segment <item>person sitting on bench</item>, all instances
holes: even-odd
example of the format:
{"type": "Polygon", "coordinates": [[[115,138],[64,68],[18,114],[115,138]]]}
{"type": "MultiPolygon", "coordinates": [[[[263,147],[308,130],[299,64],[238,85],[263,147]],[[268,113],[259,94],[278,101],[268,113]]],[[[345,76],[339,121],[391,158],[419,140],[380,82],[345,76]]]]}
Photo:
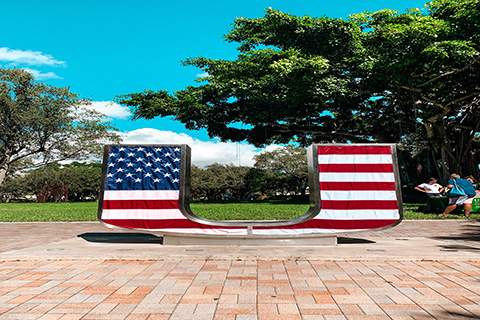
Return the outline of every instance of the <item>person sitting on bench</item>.
{"type": "Polygon", "coordinates": [[[444,189],[441,185],[437,183],[438,179],[431,177],[433,178],[429,178],[426,182],[419,185],[414,188],[416,190],[425,193],[427,197],[441,197],[441,193],[444,189]]]}

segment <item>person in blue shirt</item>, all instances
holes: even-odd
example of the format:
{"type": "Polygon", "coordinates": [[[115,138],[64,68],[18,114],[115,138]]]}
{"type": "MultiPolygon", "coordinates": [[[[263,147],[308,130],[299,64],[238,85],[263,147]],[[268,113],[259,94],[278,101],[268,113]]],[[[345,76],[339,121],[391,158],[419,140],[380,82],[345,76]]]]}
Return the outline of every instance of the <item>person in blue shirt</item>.
{"type": "Polygon", "coordinates": [[[464,215],[468,218],[470,213],[472,209],[472,201],[476,194],[475,190],[472,183],[468,180],[460,178],[459,174],[451,174],[450,178],[447,188],[452,189],[455,183],[459,186],[465,191],[466,195],[458,197],[453,197],[449,198],[448,206],[446,208],[443,213],[438,216],[444,217],[454,210],[459,205],[464,205],[464,215]]]}

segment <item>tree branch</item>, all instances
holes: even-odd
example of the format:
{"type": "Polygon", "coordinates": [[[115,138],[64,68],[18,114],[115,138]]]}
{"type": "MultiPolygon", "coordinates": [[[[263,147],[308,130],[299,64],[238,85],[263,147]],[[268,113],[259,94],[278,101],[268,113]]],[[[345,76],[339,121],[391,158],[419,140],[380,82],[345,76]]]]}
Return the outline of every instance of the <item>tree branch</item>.
{"type": "Polygon", "coordinates": [[[415,87],[419,88],[424,86],[430,83],[445,77],[449,76],[453,74],[460,73],[467,70],[467,69],[471,67],[474,63],[472,63],[468,65],[461,69],[456,70],[448,72],[445,73],[433,78],[428,81],[417,86],[415,87]]]}
{"type": "Polygon", "coordinates": [[[468,95],[454,100],[446,104],[445,107],[447,107],[452,104],[459,102],[460,102],[469,98],[476,95],[480,95],[480,92],[474,92],[468,95]]]}
{"type": "MultiPolygon", "coordinates": [[[[450,126],[462,129],[469,130],[476,130],[473,127],[469,126],[462,125],[458,124],[449,123],[450,126]]],[[[478,128],[478,125],[477,126],[478,128]]]]}
{"type": "MultiPolygon", "coordinates": [[[[34,150],[21,155],[20,154],[19,156],[17,151],[15,154],[16,155],[18,155],[9,162],[9,166],[10,165],[22,159],[37,153],[40,152],[40,149],[36,149],[38,150],[34,150]]],[[[14,155],[14,154],[12,154],[12,158],[14,155]]]]}
{"type": "Polygon", "coordinates": [[[405,89],[411,91],[418,92],[422,92],[422,89],[420,89],[404,86],[397,86],[400,88],[405,89]]]}
{"type": "Polygon", "coordinates": [[[439,107],[448,113],[449,109],[448,109],[446,105],[445,107],[443,104],[439,103],[436,101],[429,98],[422,94],[419,96],[424,100],[433,104],[439,107]],[[448,110],[447,112],[447,108],[448,110]]]}
{"type": "Polygon", "coordinates": [[[282,129],[278,131],[284,132],[297,133],[305,133],[326,134],[335,134],[352,137],[356,137],[357,138],[361,136],[359,135],[346,132],[332,131],[331,132],[315,130],[297,129],[291,129],[282,125],[275,123],[269,123],[265,122],[263,123],[277,128],[281,128],[282,129]]]}

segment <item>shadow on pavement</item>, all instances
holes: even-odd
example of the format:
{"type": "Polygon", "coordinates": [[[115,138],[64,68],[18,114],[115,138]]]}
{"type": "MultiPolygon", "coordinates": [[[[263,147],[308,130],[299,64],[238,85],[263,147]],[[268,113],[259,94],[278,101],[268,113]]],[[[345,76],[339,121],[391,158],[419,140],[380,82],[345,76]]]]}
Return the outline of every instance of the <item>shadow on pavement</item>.
{"type": "Polygon", "coordinates": [[[375,243],[377,242],[365,239],[357,238],[352,238],[338,237],[337,239],[337,243],[340,244],[362,244],[371,243],[375,243]]]}
{"type": "MultiPolygon", "coordinates": [[[[458,234],[451,235],[439,236],[431,237],[431,239],[440,240],[458,240],[469,241],[480,242],[480,225],[476,224],[469,224],[464,226],[462,232],[458,234]]],[[[480,220],[475,220],[476,222],[480,222],[480,220]]]]}
{"type": "Polygon", "coordinates": [[[444,249],[440,249],[440,251],[447,251],[454,252],[461,251],[480,252],[480,248],[479,247],[475,247],[464,245],[443,245],[439,246],[444,249]]]}
{"type": "MultiPolygon", "coordinates": [[[[77,236],[89,242],[106,243],[150,243],[163,244],[163,237],[156,236],[151,234],[141,233],[84,233],[77,236]]],[[[357,244],[376,243],[375,241],[367,240],[368,239],[355,238],[340,237],[336,240],[340,244],[357,244]]]]}
{"type": "Polygon", "coordinates": [[[163,237],[159,237],[151,234],[137,233],[85,233],[77,236],[89,242],[108,243],[141,243],[143,244],[148,243],[163,244],[163,237]]]}
{"type": "Polygon", "coordinates": [[[446,311],[445,314],[445,318],[442,317],[441,319],[459,319],[457,320],[466,319],[479,319],[479,317],[475,315],[471,314],[456,312],[446,311]]]}

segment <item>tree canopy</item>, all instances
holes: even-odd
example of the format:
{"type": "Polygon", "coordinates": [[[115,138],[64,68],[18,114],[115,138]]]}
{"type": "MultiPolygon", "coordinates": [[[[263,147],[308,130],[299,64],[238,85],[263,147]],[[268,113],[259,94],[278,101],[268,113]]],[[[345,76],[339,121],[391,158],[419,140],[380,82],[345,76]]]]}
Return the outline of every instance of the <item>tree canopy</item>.
{"type": "Polygon", "coordinates": [[[37,169],[31,170],[6,181],[0,188],[2,196],[1,201],[7,202],[13,199],[21,199],[26,195],[38,195],[44,186],[48,185],[52,186],[57,185],[68,185],[68,197],[69,201],[88,201],[97,200],[100,192],[102,164],[96,163],[85,164],[85,163],[74,162],[70,164],[61,165],[56,163],[47,165],[37,169]]]}
{"type": "Polygon", "coordinates": [[[13,166],[17,170],[34,167],[69,159],[82,160],[100,154],[104,144],[119,141],[115,128],[105,121],[106,116],[86,108],[89,102],[84,99],[79,98],[77,94],[70,92],[68,88],[60,88],[36,81],[30,73],[20,69],[0,69],[0,186],[9,171],[13,166]]]}
{"type": "Polygon", "coordinates": [[[159,116],[172,116],[190,129],[206,128],[211,136],[234,141],[247,141],[257,146],[273,143],[287,143],[293,140],[304,146],[314,142],[380,142],[397,143],[412,156],[432,158],[433,166],[444,179],[449,171],[464,174],[480,173],[477,165],[480,161],[480,78],[480,2],[476,0],[435,0],[426,4],[425,10],[410,9],[403,13],[387,9],[372,13],[366,12],[351,15],[349,19],[298,17],[269,8],[263,18],[239,18],[234,21],[233,29],[225,36],[226,41],[238,43],[239,57],[233,61],[209,59],[202,57],[186,59],[182,64],[201,68],[208,76],[198,79],[199,84],[173,93],[147,90],[117,97],[117,102],[130,107],[135,118],[153,118],[159,116]]]}
{"type": "Polygon", "coordinates": [[[276,149],[270,152],[266,152],[255,156],[255,163],[253,169],[250,174],[252,181],[251,185],[263,194],[273,195],[279,193],[283,195],[291,194],[295,194],[305,195],[308,188],[308,170],[307,149],[300,147],[296,147],[288,145],[284,147],[276,149]]]}
{"type": "Polygon", "coordinates": [[[191,186],[192,194],[196,200],[203,198],[211,200],[216,200],[225,199],[226,194],[232,199],[245,199],[248,189],[245,179],[251,168],[243,166],[225,165],[215,163],[202,168],[192,166],[191,177],[191,186]]]}
{"type": "Polygon", "coordinates": [[[379,99],[365,103],[365,107],[359,113],[365,126],[375,127],[390,135],[389,142],[398,142],[410,149],[413,155],[422,154],[424,158],[433,151],[436,158],[441,159],[443,171],[438,175],[446,177],[449,171],[464,174],[479,173],[480,151],[479,137],[480,127],[480,66],[479,62],[480,54],[480,2],[475,0],[451,1],[441,0],[427,3],[428,16],[417,10],[412,10],[402,14],[389,10],[373,13],[365,13],[352,16],[354,22],[364,30],[373,30],[364,34],[363,44],[371,59],[367,74],[362,77],[361,82],[363,89],[377,95],[379,99]]]}

